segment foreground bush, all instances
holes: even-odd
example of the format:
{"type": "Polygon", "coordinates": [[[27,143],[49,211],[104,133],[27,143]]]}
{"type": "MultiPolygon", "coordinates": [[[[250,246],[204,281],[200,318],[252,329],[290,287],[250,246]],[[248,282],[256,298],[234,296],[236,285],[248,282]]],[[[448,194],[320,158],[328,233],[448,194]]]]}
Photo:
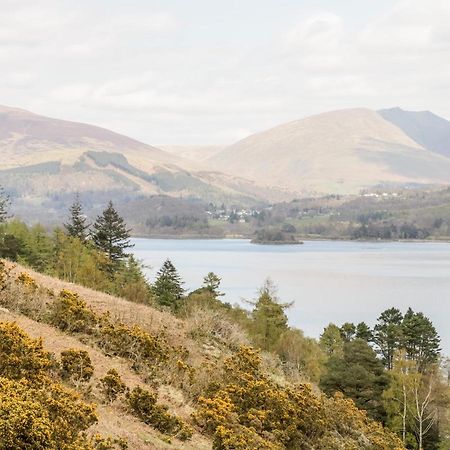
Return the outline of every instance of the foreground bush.
{"type": "MultiPolygon", "coordinates": [[[[0,449],[61,450],[105,450],[119,448],[126,448],[124,441],[105,438],[97,436],[89,440],[84,433],[97,421],[95,406],[84,402],[79,394],[57,382],[57,375],[55,357],[43,349],[42,340],[29,338],[15,323],[0,322],[0,449]]],[[[80,367],[78,357],[85,359],[86,355],[82,352],[72,350],[65,353],[67,360],[72,362],[64,370],[70,372],[69,368],[77,359],[76,367],[80,367]]]]}
{"type": "Polygon", "coordinates": [[[57,384],[49,382],[39,386],[34,386],[25,380],[15,381],[0,377],[0,447],[7,449],[20,449],[24,448],[37,449],[58,449],[67,448],[78,440],[81,432],[86,430],[97,421],[94,406],[86,404],[74,393],[57,384]]]}
{"type": "Polygon", "coordinates": [[[77,294],[67,290],[62,290],[56,300],[51,304],[49,321],[53,325],[64,331],[90,334],[94,332],[99,322],[99,317],[89,308],[87,306],[86,302],[80,298],[77,294]]]}
{"type": "Polygon", "coordinates": [[[211,434],[214,440],[213,450],[258,449],[270,450],[287,449],[298,450],[311,448],[325,450],[342,448],[344,449],[399,450],[404,448],[395,435],[384,429],[377,423],[367,418],[366,414],[355,407],[353,401],[338,399],[330,400],[313,393],[310,387],[305,384],[284,387],[276,384],[261,370],[261,360],[258,352],[248,347],[242,347],[236,354],[225,361],[223,378],[226,384],[210,386],[211,396],[200,398],[200,408],[194,415],[194,420],[206,432],[211,434]]]}
{"type": "Polygon", "coordinates": [[[166,406],[157,404],[157,395],[139,387],[135,387],[127,396],[127,401],[130,411],[145,423],[152,426],[164,434],[175,436],[181,440],[186,440],[191,438],[192,432],[190,428],[180,419],[176,416],[169,413],[166,406]]]}
{"type": "Polygon", "coordinates": [[[84,350],[70,349],[61,353],[61,374],[62,378],[71,380],[75,382],[88,382],[91,378],[94,372],[94,369],[88,352],[84,350]]]}
{"type": "Polygon", "coordinates": [[[100,389],[103,394],[108,402],[112,402],[116,400],[120,395],[126,392],[127,388],[125,384],[122,380],[119,374],[115,369],[110,369],[104,377],[99,380],[100,389]]]}
{"type": "Polygon", "coordinates": [[[75,293],[63,289],[57,298],[51,303],[49,318],[50,323],[64,331],[91,335],[96,343],[107,355],[127,358],[133,361],[136,370],[145,367],[149,376],[154,376],[156,372],[169,358],[171,354],[176,354],[175,349],[167,344],[163,337],[151,334],[136,326],[129,326],[122,323],[114,323],[107,314],[100,314],[95,312],[75,293]]]}
{"type": "Polygon", "coordinates": [[[14,380],[18,380],[25,378],[31,382],[38,381],[45,377],[55,364],[55,362],[50,353],[43,349],[42,339],[30,339],[24,331],[14,323],[6,322],[0,322],[0,376],[14,380]]]}

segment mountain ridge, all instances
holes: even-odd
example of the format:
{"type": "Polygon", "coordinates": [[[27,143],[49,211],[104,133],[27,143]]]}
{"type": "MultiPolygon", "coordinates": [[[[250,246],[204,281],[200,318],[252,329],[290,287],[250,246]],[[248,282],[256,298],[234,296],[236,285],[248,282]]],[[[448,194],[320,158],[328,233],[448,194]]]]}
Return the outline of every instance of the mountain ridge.
{"type": "Polygon", "coordinates": [[[226,173],[239,173],[244,177],[259,183],[265,183],[282,187],[300,194],[327,194],[331,193],[354,194],[363,189],[386,183],[395,184],[417,183],[422,184],[448,184],[450,180],[446,170],[450,170],[450,159],[429,152],[423,147],[404,133],[399,127],[387,121],[376,112],[366,108],[355,108],[328,112],[289,122],[250,136],[228,147],[209,159],[213,167],[220,167],[226,173]]]}

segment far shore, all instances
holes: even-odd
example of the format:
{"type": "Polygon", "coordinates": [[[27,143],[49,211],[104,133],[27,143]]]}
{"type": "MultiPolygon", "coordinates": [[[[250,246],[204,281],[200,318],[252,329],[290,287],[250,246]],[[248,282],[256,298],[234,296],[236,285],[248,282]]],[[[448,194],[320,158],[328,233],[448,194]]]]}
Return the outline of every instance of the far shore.
{"type": "MultiPolygon", "coordinates": [[[[287,241],[277,242],[252,242],[253,244],[258,245],[300,245],[304,243],[304,241],[329,241],[352,242],[383,243],[395,242],[402,243],[450,243],[450,238],[409,239],[351,239],[344,237],[302,236],[297,236],[298,241],[294,242],[287,241]]],[[[246,235],[235,235],[237,234],[219,236],[189,235],[155,235],[133,234],[131,238],[148,239],[187,240],[226,240],[230,239],[239,240],[246,240],[250,241],[254,238],[246,235]]]]}

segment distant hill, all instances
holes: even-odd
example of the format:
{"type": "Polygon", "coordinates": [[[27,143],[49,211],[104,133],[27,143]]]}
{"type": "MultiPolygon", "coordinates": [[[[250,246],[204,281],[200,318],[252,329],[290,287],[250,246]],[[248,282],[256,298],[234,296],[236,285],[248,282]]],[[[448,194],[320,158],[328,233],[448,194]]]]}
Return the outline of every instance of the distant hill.
{"type": "Polygon", "coordinates": [[[46,223],[60,221],[78,191],[89,214],[96,214],[110,198],[130,215],[140,216],[144,224],[152,203],[141,201],[151,197],[168,196],[184,202],[183,211],[193,206],[191,200],[221,204],[247,206],[326,194],[357,194],[362,190],[381,186],[430,185],[450,185],[450,155],[445,144],[449,123],[431,113],[411,113],[396,109],[377,112],[362,108],[329,112],[288,123],[250,136],[228,147],[186,145],[155,147],[100,127],[45,117],[20,109],[0,106],[0,182],[13,197],[13,213],[25,219],[46,223]]]}
{"type": "Polygon", "coordinates": [[[450,158],[450,122],[440,117],[429,111],[406,111],[398,107],[394,108],[380,110],[379,113],[383,118],[400,128],[401,130],[415,141],[427,149],[450,158]]]}
{"type": "Polygon", "coordinates": [[[2,156],[0,163],[0,182],[13,197],[14,212],[25,218],[46,222],[60,217],[72,200],[76,192],[80,193],[84,202],[95,211],[109,199],[124,204],[143,196],[165,195],[180,198],[198,198],[219,203],[224,202],[254,203],[272,194],[258,188],[255,183],[241,178],[204,170],[200,165],[181,156],[143,143],[100,127],[45,117],[24,110],[0,106],[0,149],[2,156]]]}
{"type": "Polygon", "coordinates": [[[20,109],[0,106],[0,147],[4,157],[1,164],[2,168],[7,168],[35,164],[54,160],[66,164],[75,163],[83,153],[89,150],[121,153],[128,158],[131,164],[137,163],[142,164],[141,168],[149,170],[153,168],[158,164],[175,164],[180,158],[159,149],[103,128],[85,124],[55,119],[42,116],[20,109]]]}
{"type": "Polygon", "coordinates": [[[253,180],[256,184],[283,188],[300,196],[333,193],[348,194],[357,193],[361,190],[381,185],[430,184],[450,184],[450,159],[438,154],[430,152],[395,125],[376,112],[368,109],[359,108],[328,112],[292,122],[250,136],[226,148],[208,160],[212,167],[230,174],[238,174],[243,177],[253,180]]]}

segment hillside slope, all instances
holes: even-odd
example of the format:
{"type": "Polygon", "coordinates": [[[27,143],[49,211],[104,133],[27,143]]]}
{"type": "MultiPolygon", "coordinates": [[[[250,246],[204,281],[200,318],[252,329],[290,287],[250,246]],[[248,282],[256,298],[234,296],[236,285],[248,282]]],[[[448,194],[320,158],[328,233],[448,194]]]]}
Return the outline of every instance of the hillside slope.
{"type": "MultiPolygon", "coordinates": [[[[98,313],[107,313],[131,325],[139,324],[145,330],[158,333],[172,325],[168,334],[169,340],[175,344],[183,340],[189,345],[190,341],[186,338],[181,322],[168,315],[142,305],[131,304],[124,300],[40,274],[22,266],[7,263],[7,267],[11,268],[10,277],[14,278],[25,272],[39,285],[55,292],[65,289],[79,294],[98,313]]],[[[116,370],[129,388],[139,386],[153,389],[132,367],[129,361],[123,358],[107,356],[99,349],[89,345],[86,336],[72,335],[61,331],[54,327],[0,306],[0,322],[16,322],[30,337],[43,339],[44,348],[59,357],[63,351],[70,349],[84,350],[88,353],[95,370],[89,385],[94,389],[98,382],[111,369],[116,370]]],[[[140,421],[118,403],[107,404],[101,403],[97,409],[99,420],[97,424],[89,430],[90,434],[100,433],[101,435],[126,439],[130,450],[162,450],[174,448],[164,435],[140,421]]],[[[180,417],[188,419],[193,410],[188,404],[181,392],[170,386],[161,385],[158,391],[159,401],[180,417]]],[[[196,433],[189,442],[176,441],[176,448],[183,450],[206,450],[211,448],[211,441],[196,433]]],[[[20,288],[15,287],[14,291],[16,295],[22,292],[20,288]]]]}
{"type": "Polygon", "coordinates": [[[248,137],[223,150],[209,160],[212,166],[232,174],[237,174],[261,184],[281,187],[299,194],[358,193],[361,189],[383,184],[405,184],[409,183],[432,184],[448,184],[450,180],[450,159],[429,152],[404,133],[401,129],[387,121],[376,112],[366,109],[350,109],[325,113],[288,123],[248,137]]]}
{"type": "MultiPolygon", "coordinates": [[[[400,450],[404,448],[396,436],[356,408],[354,404],[340,395],[326,397],[306,382],[294,383],[284,376],[273,356],[267,354],[261,359],[260,352],[249,347],[242,334],[231,336],[223,334],[225,323],[205,334],[206,328],[200,333],[187,318],[182,320],[149,306],[133,303],[36,273],[24,267],[0,260],[0,320],[7,328],[13,321],[32,338],[43,338],[44,348],[53,352],[56,361],[60,360],[62,351],[70,349],[87,353],[92,364],[93,376],[86,381],[74,378],[66,379],[66,387],[77,390],[87,402],[100,404],[97,408],[98,423],[88,427],[89,436],[100,432],[103,437],[126,438],[129,449],[157,449],[204,450],[214,448],[227,450],[254,448],[277,450],[299,448],[323,449],[347,447],[361,450],[369,446],[375,450],[391,449],[400,450]],[[115,369],[130,390],[115,401],[107,401],[97,383],[111,369],[115,369]],[[172,425],[180,422],[190,430],[188,436],[170,432],[172,425]],[[155,397],[156,407],[142,396],[143,391],[155,397]],[[136,404],[129,400],[138,394],[136,404]],[[259,423],[253,417],[263,418],[259,423]]],[[[22,362],[20,350],[16,345],[9,349],[7,345],[0,348],[10,362],[16,354],[26,369],[27,358],[22,362]]],[[[59,366],[55,365],[53,376],[58,377],[59,366]]]]}
{"type": "Polygon", "coordinates": [[[49,118],[20,109],[0,106],[0,145],[4,159],[1,165],[3,169],[21,166],[33,165],[54,160],[64,164],[74,164],[84,152],[89,150],[119,153],[127,157],[131,164],[138,164],[141,169],[151,170],[156,165],[174,164],[181,159],[159,149],[103,128],[85,124],[49,118]]]}
{"type": "Polygon", "coordinates": [[[397,107],[395,108],[379,110],[379,113],[383,118],[392,123],[404,131],[410,137],[419,144],[431,151],[450,158],[450,122],[436,115],[429,111],[406,111],[397,107]]]}
{"type": "Polygon", "coordinates": [[[208,172],[195,161],[183,157],[134,140],[106,129],[89,125],[44,117],[24,110],[0,106],[0,149],[2,156],[0,163],[0,182],[14,199],[15,213],[28,220],[40,220],[46,223],[60,219],[72,201],[75,193],[80,193],[85,203],[96,212],[111,198],[117,203],[128,203],[130,199],[153,195],[164,195],[187,198],[198,198],[204,201],[254,203],[256,199],[261,199],[274,194],[262,191],[252,182],[237,176],[231,176],[216,172],[208,172]]]}

